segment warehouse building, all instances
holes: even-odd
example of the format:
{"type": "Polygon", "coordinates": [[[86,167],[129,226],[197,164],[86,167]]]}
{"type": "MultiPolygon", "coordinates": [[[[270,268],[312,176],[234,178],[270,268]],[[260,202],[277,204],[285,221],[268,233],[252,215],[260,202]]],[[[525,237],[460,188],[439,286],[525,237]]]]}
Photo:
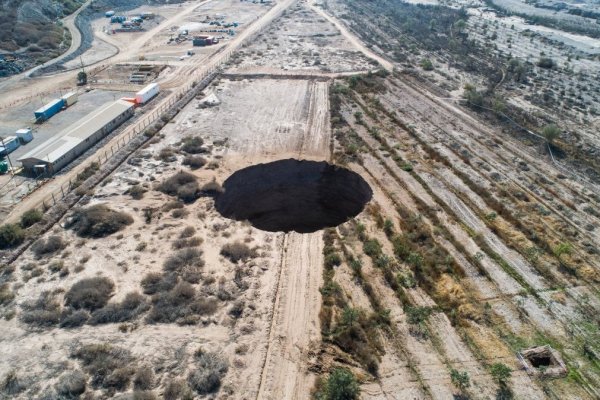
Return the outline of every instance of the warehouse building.
{"type": "Polygon", "coordinates": [[[134,114],[134,104],[123,100],[119,100],[107,104],[72,125],[54,137],[34,149],[19,159],[26,172],[38,176],[44,174],[52,175],[75,159],[128,119],[134,114]]]}

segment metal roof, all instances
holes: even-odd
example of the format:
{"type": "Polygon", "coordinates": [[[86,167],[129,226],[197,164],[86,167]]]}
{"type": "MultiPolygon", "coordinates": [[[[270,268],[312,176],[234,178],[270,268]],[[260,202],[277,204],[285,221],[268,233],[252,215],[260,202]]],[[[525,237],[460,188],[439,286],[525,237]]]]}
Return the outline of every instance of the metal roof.
{"type": "Polygon", "coordinates": [[[134,106],[132,103],[122,100],[106,104],[97,110],[73,124],[57,135],[35,148],[17,160],[22,161],[29,159],[35,159],[50,163],[54,162],[100,130],[106,125],[134,106]]]}

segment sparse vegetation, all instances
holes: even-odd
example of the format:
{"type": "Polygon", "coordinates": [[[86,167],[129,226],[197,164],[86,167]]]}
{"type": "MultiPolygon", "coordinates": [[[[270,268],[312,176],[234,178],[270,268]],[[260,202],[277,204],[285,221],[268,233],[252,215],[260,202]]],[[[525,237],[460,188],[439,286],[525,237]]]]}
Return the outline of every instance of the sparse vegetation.
{"type": "Polygon", "coordinates": [[[236,263],[240,261],[246,261],[257,256],[257,253],[255,249],[251,249],[249,246],[244,243],[240,242],[236,242],[230,243],[224,245],[221,250],[221,254],[232,262],[236,263]]]}
{"type": "Polygon", "coordinates": [[[195,354],[195,364],[197,368],[192,371],[188,376],[188,382],[191,388],[192,388],[200,395],[211,393],[219,389],[222,377],[224,376],[228,369],[228,363],[223,357],[216,353],[200,351],[195,354]]]}
{"type": "Polygon", "coordinates": [[[206,151],[203,145],[204,143],[202,138],[198,136],[188,136],[182,140],[181,150],[186,153],[190,154],[194,154],[205,153],[206,151]]]}
{"type": "Polygon", "coordinates": [[[26,228],[27,228],[42,220],[43,218],[43,214],[40,210],[36,209],[32,209],[27,211],[21,215],[20,223],[21,227],[26,228]]]}
{"type": "Polygon", "coordinates": [[[359,398],[360,392],[360,388],[354,375],[349,370],[342,368],[335,368],[326,379],[321,382],[320,387],[316,394],[316,400],[355,400],[359,398]]]}
{"type": "Polygon", "coordinates": [[[66,245],[63,241],[61,236],[56,235],[52,235],[45,239],[41,238],[36,241],[32,244],[31,248],[35,255],[39,258],[56,252],[62,249],[66,245]]]}
{"type": "Polygon", "coordinates": [[[94,389],[102,388],[107,389],[111,392],[125,390],[129,385],[135,371],[131,366],[134,360],[129,351],[109,344],[87,344],[74,348],[70,357],[80,360],[84,369],[91,377],[91,384],[94,389]]]}
{"type": "Polygon", "coordinates": [[[123,229],[128,225],[133,224],[133,218],[129,215],[123,212],[116,211],[103,204],[99,204],[83,208],[76,209],[66,221],[65,226],[69,229],[73,229],[79,236],[84,237],[101,238],[117,232],[123,229]]]}
{"type": "Polygon", "coordinates": [[[87,383],[87,376],[80,371],[70,371],[72,372],[67,372],[60,376],[59,380],[55,385],[56,392],[61,396],[65,398],[77,398],[85,392],[87,383]]]}
{"type": "Polygon", "coordinates": [[[25,233],[19,225],[15,224],[5,224],[0,226],[0,249],[5,249],[16,246],[20,244],[24,241],[25,237],[25,233]]]}
{"type": "Polygon", "coordinates": [[[163,181],[158,187],[158,190],[168,195],[175,196],[180,200],[186,203],[190,203],[196,200],[199,194],[199,185],[195,176],[186,172],[181,171],[163,181]]]}
{"type": "Polygon", "coordinates": [[[91,315],[89,322],[91,325],[110,323],[118,323],[132,320],[141,314],[147,311],[150,307],[145,297],[139,293],[135,292],[132,292],[127,294],[123,300],[119,303],[108,304],[101,308],[94,311],[91,315]]]}
{"type": "Polygon", "coordinates": [[[198,169],[206,165],[207,161],[204,157],[199,156],[195,155],[190,155],[183,158],[182,164],[188,166],[193,170],[198,169]]]}
{"type": "Polygon", "coordinates": [[[91,278],[83,279],[75,283],[65,295],[65,304],[76,309],[86,309],[90,311],[93,311],[104,307],[112,295],[114,288],[114,283],[109,279],[105,277],[95,277],[91,278]]]}

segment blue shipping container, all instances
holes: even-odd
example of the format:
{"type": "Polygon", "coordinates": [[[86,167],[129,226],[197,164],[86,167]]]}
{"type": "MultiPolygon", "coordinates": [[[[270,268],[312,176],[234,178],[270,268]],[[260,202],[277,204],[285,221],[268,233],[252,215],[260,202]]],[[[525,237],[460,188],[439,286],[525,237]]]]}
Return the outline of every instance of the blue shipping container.
{"type": "Polygon", "coordinates": [[[43,121],[47,120],[53,116],[61,110],[64,105],[64,99],[56,99],[34,112],[37,121],[43,121]]]}

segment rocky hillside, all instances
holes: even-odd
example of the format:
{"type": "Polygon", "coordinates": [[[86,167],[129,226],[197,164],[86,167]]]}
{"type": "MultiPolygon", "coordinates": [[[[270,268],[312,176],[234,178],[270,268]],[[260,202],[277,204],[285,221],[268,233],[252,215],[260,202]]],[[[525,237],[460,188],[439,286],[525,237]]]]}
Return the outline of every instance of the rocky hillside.
{"type": "Polygon", "coordinates": [[[59,19],[75,11],[85,0],[0,0],[0,53],[4,55],[4,59],[0,64],[0,77],[14,74],[55,57],[68,48],[70,41],[69,33],[59,24],[59,19]]]}

